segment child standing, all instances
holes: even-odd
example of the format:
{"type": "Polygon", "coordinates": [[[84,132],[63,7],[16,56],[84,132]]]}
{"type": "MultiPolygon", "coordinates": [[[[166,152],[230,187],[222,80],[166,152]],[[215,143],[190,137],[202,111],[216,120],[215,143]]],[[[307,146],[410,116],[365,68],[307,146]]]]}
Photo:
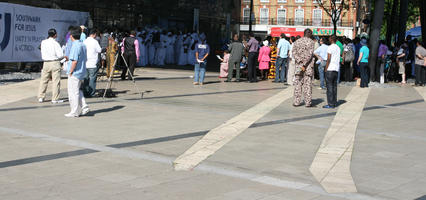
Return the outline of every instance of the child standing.
{"type": "Polygon", "coordinates": [[[219,59],[221,60],[220,69],[220,73],[219,78],[227,78],[228,74],[228,63],[230,55],[228,50],[226,50],[224,51],[224,55],[223,59],[219,59]]]}

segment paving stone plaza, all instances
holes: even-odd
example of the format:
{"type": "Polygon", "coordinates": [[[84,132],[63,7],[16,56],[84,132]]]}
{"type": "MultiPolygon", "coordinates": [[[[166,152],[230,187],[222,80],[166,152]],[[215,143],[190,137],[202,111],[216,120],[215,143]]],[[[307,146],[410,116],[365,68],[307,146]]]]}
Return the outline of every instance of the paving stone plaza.
{"type": "MultiPolygon", "coordinates": [[[[325,90],[313,89],[314,108],[292,107],[293,87],[266,81],[255,83],[225,83],[218,79],[218,73],[208,72],[205,85],[192,85],[193,71],[150,68],[136,70],[136,87],[129,81],[114,81],[112,87],[117,96],[113,98],[87,98],[91,111],[88,115],[77,118],[65,118],[64,114],[70,110],[68,102],[58,104],[38,103],[36,96],[39,80],[0,85],[0,199],[9,200],[105,200],[109,199],[230,200],[420,200],[426,199],[426,88],[395,85],[387,88],[372,87],[363,89],[342,84],[338,89],[339,106],[335,109],[322,109],[326,102],[325,90]]],[[[67,80],[63,78],[61,86],[61,97],[67,99],[67,80]]],[[[99,81],[98,89],[104,88],[107,81],[99,81]]]]}

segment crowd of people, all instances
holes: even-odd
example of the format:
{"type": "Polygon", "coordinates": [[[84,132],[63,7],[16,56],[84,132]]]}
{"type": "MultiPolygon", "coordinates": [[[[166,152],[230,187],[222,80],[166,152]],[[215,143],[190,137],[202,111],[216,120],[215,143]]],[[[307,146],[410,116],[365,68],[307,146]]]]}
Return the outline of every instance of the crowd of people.
{"type": "Polygon", "coordinates": [[[327,108],[333,108],[337,106],[336,96],[337,92],[337,85],[342,81],[348,82],[357,81],[361,88],[367,88],[370,81],[376,81],[382,83],[389,81],[398,82],[402,85],[406,84],[407,73],[416,78],[414,86],[425,86],[426,54],[422,42],[408,36],[404,42],[396,43],[391,47],[386,46],[385,41],[380,41],[377,63],[374,63],[374,72],[370,71],[369,62],[370,50],[368,46],[368,39],[364,37],[352,39],[344,37],[329,36],[320,38],[313,36],[311,29],[306,29],[303,37],[288,37],[282,33],[280,38],[266,37],[263,41],[260,37],[255,38],[253,33],[239,41],[239,35],[234,35],[233,40],[224,54],[220,68],[220,78],[226,78],[225,82],[230,82],[234,76],[233,72],[236,67],[236,82],[240,82],[240,69],[246,69],[248,82],[253,83],[258,81],[257,76],[262,80],[269,78],[278,83],[282,83],[295,86],[294,99],[294,106],[300,106],[303,93],[306,107],[311,107],[312,82],[315,76],[321,81],[318,89],[327,90],[328,102],[327,108]]]}
{"type": "MultiPolygon", "coordinates": [[[[370,73],[369,62],[370,49],[366,38],[356,38],[352,40],[345,37],[313,37],[311,29],[305,29],[304,36],[288,37],[282,33],[280,38],[267,37],[263,40],[252,33],[247,37],[243,35],[241,41],[238,34],[233,35],[233,41],[225,48],[223,57],[218,56],[221,62],[220,67],[220,78],[226,78],[225,82],[231,82],[234,77],[235,68],[235,82],[240,82],[243,73],[247,78],[247,82],[254,83],[262,80],[271,79],[277,83],[282,83],[295,86],[294,97],[294,106],[300,106],[303,98],[306,107],[312,107],[312,89],[314,77],[318,77],[320,81],[319,89],[326,90],[328,103],[324,108],[333,108],[337,106],[337,86],[340,81],[349,81],[360,80],[360,87],[367,87],[371,80],[380,82],[391,81],[398,81],[402,84],[406,84],[407,72],[416,77],[415,86],[425,86],[426,51],[421,41],[408,37],[404,43],[397,43],[389,49],[383,40],[379,42],[378,59],[374,73],[370,73]]],[[[104,69],[107,77],[112,77],[117,66],[127,66],[122,68],[121,79],[133,79],[134,70],[136,66],[158,65],[194,65],[194,85],[203,85],[206,71],[207,59],[211,52],[204,33],[176,33],[147,28],[124,32],[105,30],[101,32],[96,29],[88,30],[83,26],[78,27],[70,27],[65,39],[66,43],[61,46],[56,40],[57,34],[55,29],[49,29],[48,38],[42,42],[40,47],[43,61],[44,61],[38,96],[40,102],[44,102],[47,85],[50,79],[53,83],[52,98],[52,103],[59,103],[64,102],[59,99],[61,68],[65,70],[69,76],[68,81],[68,93],[71,110],[66,117],[76,117],[89,113],[89,108],[85,102],[85,97],[92,97],[96,95],[96,81],[99,69],[104,69]]]]}

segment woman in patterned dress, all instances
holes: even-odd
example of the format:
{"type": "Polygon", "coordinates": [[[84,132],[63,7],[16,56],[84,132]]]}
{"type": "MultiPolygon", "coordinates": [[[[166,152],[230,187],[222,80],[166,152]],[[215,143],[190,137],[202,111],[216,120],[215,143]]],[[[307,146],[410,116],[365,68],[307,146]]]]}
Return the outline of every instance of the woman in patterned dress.
{"type": "Polygon", "coordinates": [[[114,67],[116,53],[118,49],[117,43],[115,40],[114,36],[110,36],[109,39],[106,55],[107,59],[107,67],[106,71],[107,75],[108,78],[113,75],[113,65],[114,67]]]}
{"type": "Polygon", "coordinates": [[[270,65],[268,78],[271,79],[275,79],[275,66],[277,55],[277,41],[275,37],[271,39],[271,43],[270,47],[271,51],[270,56],[271,62],[270,60],[270,65]]]}

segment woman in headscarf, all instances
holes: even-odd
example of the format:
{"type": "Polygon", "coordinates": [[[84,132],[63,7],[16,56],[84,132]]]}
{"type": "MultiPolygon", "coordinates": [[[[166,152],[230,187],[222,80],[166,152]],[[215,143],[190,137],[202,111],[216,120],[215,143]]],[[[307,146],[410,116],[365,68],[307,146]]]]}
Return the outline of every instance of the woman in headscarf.
{"type": "Polygon", "coordinates": [[[294,101],[293,106],[300,106],[302,99],[302,91],[304,97],[305,107],[312,107],[312,83],[314,72],[314,54],[313,56],[314,48],[314,41],[310,38],[312,38],[312,30],[308,28],[304,32],[304,37],[297,40],[293,44],[292,49],[292,53],[295,63],[295,79],[294,83],[295,87],[294,96],[294,101]]]}
{"type": "Polygon", "coordinates": [[[271,61],[270,56],[271,49],[270,49],[268,40],[263,41],[263,43],[264,46],[260,48],[258,58],[259,65],[259,69],[261,73],[261,80],[265,80],[267,77],[267,75],[269,67],[269,62],[271,61]]]}

